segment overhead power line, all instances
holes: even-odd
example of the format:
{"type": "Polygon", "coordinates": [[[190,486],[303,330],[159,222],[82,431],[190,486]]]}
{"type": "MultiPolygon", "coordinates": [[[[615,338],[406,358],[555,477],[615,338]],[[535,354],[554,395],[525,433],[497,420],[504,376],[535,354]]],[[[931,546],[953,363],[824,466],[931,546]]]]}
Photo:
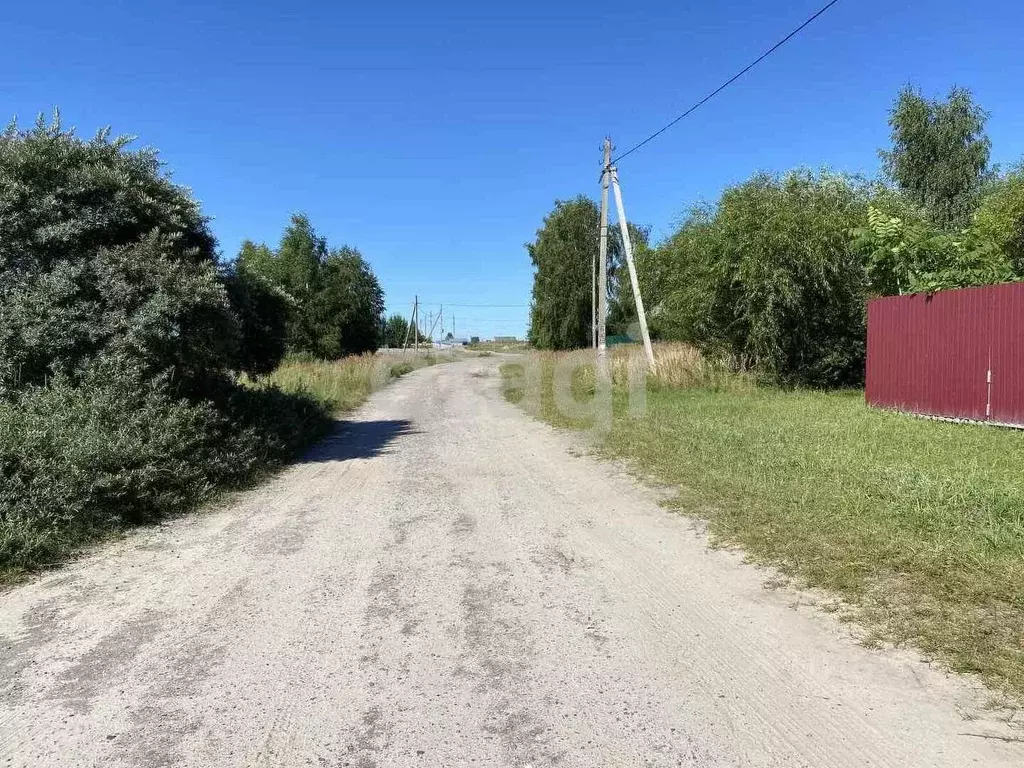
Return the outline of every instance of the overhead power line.
{"type": "MultiPolygon", "coordinates": [[[[530,304],[461,304],[444,302],[443,306],[458,308],[528,308],[530,304]]],[[[437,306],[441,306],[441,303],[437,303],[421,302],[421,305],[437,306]]]]}
{"type": "Polygon", "coordinates": [[[709,101],[748,72],[798,34],[837,3],[840,0],[831,0],[816,12],[774,45],[714,90],[709,93],[678,116],[661,128],[625,152],[612,159],[613,164],[617,162],[636,151],[672,127],[709,101]]]}

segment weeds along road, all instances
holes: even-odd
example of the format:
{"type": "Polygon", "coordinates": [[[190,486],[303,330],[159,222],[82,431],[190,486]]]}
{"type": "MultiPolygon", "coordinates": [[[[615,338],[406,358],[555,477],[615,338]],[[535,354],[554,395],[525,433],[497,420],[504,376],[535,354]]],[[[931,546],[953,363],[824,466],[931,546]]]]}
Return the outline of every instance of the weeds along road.
{"type": "Polygon", "coordinates": [[[763,588],[768,574],[743,563],[737,554],[710,550],[692,522],[659,509],[652,494],[609,465],[572,454],[568,439],[501,400],[496,356],[419,370],[379,393],[343,428],[299,465],[227,506],[139,533],[0,596],[3,674],[0,705],[0,766],[583,766],[900,766],[1021,766],[1024,748],[978,707],[978,692],[906,655],[862,649],[831,617],[792,605],[797,594],[763,588]]]}

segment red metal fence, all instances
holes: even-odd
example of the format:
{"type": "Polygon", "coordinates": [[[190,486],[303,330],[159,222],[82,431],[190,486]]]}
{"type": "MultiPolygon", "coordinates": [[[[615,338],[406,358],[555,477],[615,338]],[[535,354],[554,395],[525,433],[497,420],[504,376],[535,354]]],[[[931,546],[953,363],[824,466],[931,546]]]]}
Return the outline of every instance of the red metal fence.
{"type": "Polygon", "coordinates": [[[1008,284],[875,299],[869,303],[866,385],[866,399],[870,405],[934,416],[1024,426],[1024,283],[1008,284]]]}

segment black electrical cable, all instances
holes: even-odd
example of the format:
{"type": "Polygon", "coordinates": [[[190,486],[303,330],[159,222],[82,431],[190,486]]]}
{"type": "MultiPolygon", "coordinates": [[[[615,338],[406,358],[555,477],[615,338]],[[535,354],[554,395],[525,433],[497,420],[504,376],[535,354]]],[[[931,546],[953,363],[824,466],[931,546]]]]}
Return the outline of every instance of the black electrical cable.
{"type": "Polygon", "coordinates": [[[740,78],[754,67],[773,53],[840,1],[832,0],[749,64],[666,125],[627,151],[619,155],[612,160],[613,164],[636,151],[672,127],[740,78]]]}

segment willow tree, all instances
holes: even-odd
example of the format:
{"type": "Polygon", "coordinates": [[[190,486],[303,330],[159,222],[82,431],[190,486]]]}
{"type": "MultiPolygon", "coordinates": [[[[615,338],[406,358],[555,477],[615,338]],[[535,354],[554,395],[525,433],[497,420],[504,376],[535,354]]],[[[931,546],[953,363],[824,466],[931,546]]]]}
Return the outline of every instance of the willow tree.
{"type": "Polygon", "coordinates": [[[526,245],[535,270],[530,316],[529,341],[541,349],[568,349],[588,346],[591,342],[591,314],[593,282],[592,268],[598,245],[600,214],[595,202],[582,195],[568,201],[556,201],[555,207],[546,217],[533,242],[526,245]]]}
{"type": "MultiPolygon", "coordinates": [[[[568,349],[588,347],[592,341],[592,297],[599,246],[600,212],[597,203],[581,194],[570,201],[556,201],[554,209],[546,216],[533,242],[526,245],[535,270],[528,337],[533,346],[543,349],[568,349]]],[[[624,250],[618,225],[610,221],[608,229],[607,258],[607,298],[609,331],[625,329],[635,316],[631,289],[624,265],[624,250]]],[[[630,229],[634,250],[646,249],[647,229],[631,224],[630,229]]]]}

